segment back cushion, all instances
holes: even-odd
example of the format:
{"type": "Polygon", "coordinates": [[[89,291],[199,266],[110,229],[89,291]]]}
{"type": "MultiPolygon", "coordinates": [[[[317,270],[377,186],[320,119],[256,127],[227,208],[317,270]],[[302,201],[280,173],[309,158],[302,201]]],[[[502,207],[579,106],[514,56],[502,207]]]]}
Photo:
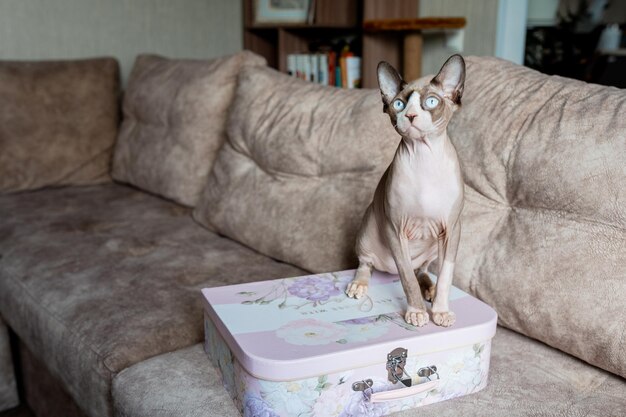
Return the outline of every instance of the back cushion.
{"type": "Polygon", "coordinates": [[[47,186],[80,185],[93,184],[109,181],[110,163],[119,120],[119,69],[117,61],[111,58],[81,60],[26,62],[0,62],[0,192],[10,192],[35,189],[47,186]]]}
{"type": "Polygon", "coordinates": [[[241,67],[265,65],[265,59],[247,51],[233,55],[210,60],[169,59],[151,55],[139,55],[131,73],[123,105],[124,119],[121,127],[114,158],[113,175],[114,179],[132,184],[142,189],[190,206],[195,206],[202,187],[212,166],[215,156],[225,137],[226,112],[232,101],[237,75],[241,67]]]}
{"type": "Polygon", "coordinates": [[[321,86],[298,80],[268,68],[244,68],[241,73],[228,125],[228,139],[220,151],[199,204],[193,214],[200,223],[214,228],[221,233],[265,254],[315,272],[339,270],[355,266],[354,246],[358,227],[379,179],[391,160],[400,138],[391,125],[388,116],[383,114],[380,93],[374,90],[348,90],[321,86]]]}
{"type": "Polygon", "coordinates": [[[450,121],[449,132],[462,162],[467,192],[455,281],[495,307],[503,325],[535,338],[619,375],[626,376],[626,136],[626,91],[542,74],[498,59],[470,57],[467,61],[467,78],[462,110],[450,121]]]}

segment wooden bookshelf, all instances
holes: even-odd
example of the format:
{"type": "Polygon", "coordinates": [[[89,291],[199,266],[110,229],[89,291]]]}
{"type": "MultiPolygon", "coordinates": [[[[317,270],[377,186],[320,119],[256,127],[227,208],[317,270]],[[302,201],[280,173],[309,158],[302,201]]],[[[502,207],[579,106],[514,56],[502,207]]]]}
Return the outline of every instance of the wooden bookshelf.
{"type": "MultiPolygon", "coordinates": [[[[406,21],[416,18],[419,14],[419,0],[314,0],[315,10],[315,19],[312,24],[300,23],[283,23],[277,24],[255,23],[254,18],[256,0],[243,0],[244,30],[244,48],[251,50],[265,57],[269,65],[282,71],[287,70],[287,55],[297,53],[307,53],[311,44],[343,38],[353,38],[356,45],[356,51],[362,58],[362,86],[368,88],[377,88],[376,69],[378,62],[385,60],[400,69],[407,67],[403,61],[406,48],[407,26],[398,26],[398,18],[406,21]]],[[[462,27],[459,20],[454,18],[446,20],[430,18],[427,23],[424,18],[421,24],[430,23],[424,27],[462,27]]],[[[418,61],[411,64],[414,72],[419,69],[421,50],[417,50],[418,61]]]]}
{"type": "Polygon", "coordinates": [[[405,79],[411,80],[421,77],[422,45],[423,45],[422,34],[422,30],[437,30],[460,29],[464,28],[466,24],[466,19],[462,17],[427,17],[425,18],[412,18],[382,19],[364,20],[362,27],[365,33],[400,33],[404,35],[403,44],[403,63],[402,72],[405,79]]]}

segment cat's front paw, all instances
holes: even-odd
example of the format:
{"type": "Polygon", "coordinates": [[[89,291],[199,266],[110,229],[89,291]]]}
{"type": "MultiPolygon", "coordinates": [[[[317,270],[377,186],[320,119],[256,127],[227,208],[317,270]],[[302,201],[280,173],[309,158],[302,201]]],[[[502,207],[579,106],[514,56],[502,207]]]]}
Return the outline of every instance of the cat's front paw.
{"type": "Polygon", "coordinates": [[[353,298],[358,299],[367,293],[368,287],[368,283],[355,279],[349,283],[346,289],[346,293],[349,297],[353,298]]]}
{"type": "Polygon", "coordinates": [[[427,311],[410,307],[409,307],[405,315],[405,321],[409,324],[414,326],[421,327],[427,324],[429,320],[429,317],[427,311]]]}
{"type": "Polygon", "coordinates": [[[451,326],[455,323],[456,319],[456,315],[451,310],[446,312],[433,312],[432,315],[433,321],[437,326],[447,327],[451,326]]]}

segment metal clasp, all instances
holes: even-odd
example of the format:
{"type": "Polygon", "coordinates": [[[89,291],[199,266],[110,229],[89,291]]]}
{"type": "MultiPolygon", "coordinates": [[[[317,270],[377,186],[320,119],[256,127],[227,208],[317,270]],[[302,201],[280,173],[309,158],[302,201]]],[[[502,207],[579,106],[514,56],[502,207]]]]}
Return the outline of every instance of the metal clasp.
{"type": "Polygon", "coordinates": [[[358,381],[353,383],[352,386],[353,391],[361,391],[363,396],[366,401],[369,401],[370,397],[372,393],[373,380],[371,379],[364,379],[366,380],[358,381]]]}
{"type": "Polygon", "coordinates": [[[421,368],[418,371],[418,376],[427,378],[430,382],[431,381],[431,377],[432,375],[436,375],[438,380],[440,377],[437,371],[437,367],[434,365],[432,365],[427,367],[421,368]]]}
{"type": "Polygon", "coordinates": [[[396,348],[387,355],[387,361],[386,368],[388,371],[388,380],[393,383],[400,382],[407,387],[412,386],[412,380],[405,370],[406,361],[408,354],[407,349],[401,348],[396,348]],[[406,376],[406,378],[402,377],[406,376]]]}
{"type": "Polygon", "coordinates": [[[364,391],[369,388],[371,388],[373,384],[373,380],[371,379],[364,379],[366,380],[358,381],[353,383],[352,386],[353,391],[364,391]]]}

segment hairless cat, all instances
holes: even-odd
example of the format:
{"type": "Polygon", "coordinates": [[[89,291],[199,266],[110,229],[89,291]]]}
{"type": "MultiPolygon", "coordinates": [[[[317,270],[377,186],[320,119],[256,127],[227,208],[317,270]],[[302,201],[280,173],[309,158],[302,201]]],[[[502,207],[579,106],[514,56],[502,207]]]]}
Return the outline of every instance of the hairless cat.
{"type": "Polygon", "coordinates": [[[456,152],[447,134],[447,125],[453,114],[460,106],[465,77],[465,63],[461,55],[453,55],[448,59],[434,78],[422,78],[407,84],[390,64],[382,61],[378,66],[378,81],[384,106],[382,110],[388,114],[395,129],[402,137],[392,162],[380,180],[371,203],[366,212],[357,237],[356,248],[359,264],[355,277],[345,290],[348,296],[358,298],[366,293],[373,268],[393,274],[399,274],[408,305],[404,320],[415,326],[422,326],[428,323],[429,318],[424,299],[432,302],[432,321],[439,326],[451,326],[455,321],[455,315],[449,308],[448,301],[460,234],[460,215],[463,205],[463,182],[456,152]],[[439,273],[435,287],[427,274],[429,263],[438,258],[439,273]]]}

